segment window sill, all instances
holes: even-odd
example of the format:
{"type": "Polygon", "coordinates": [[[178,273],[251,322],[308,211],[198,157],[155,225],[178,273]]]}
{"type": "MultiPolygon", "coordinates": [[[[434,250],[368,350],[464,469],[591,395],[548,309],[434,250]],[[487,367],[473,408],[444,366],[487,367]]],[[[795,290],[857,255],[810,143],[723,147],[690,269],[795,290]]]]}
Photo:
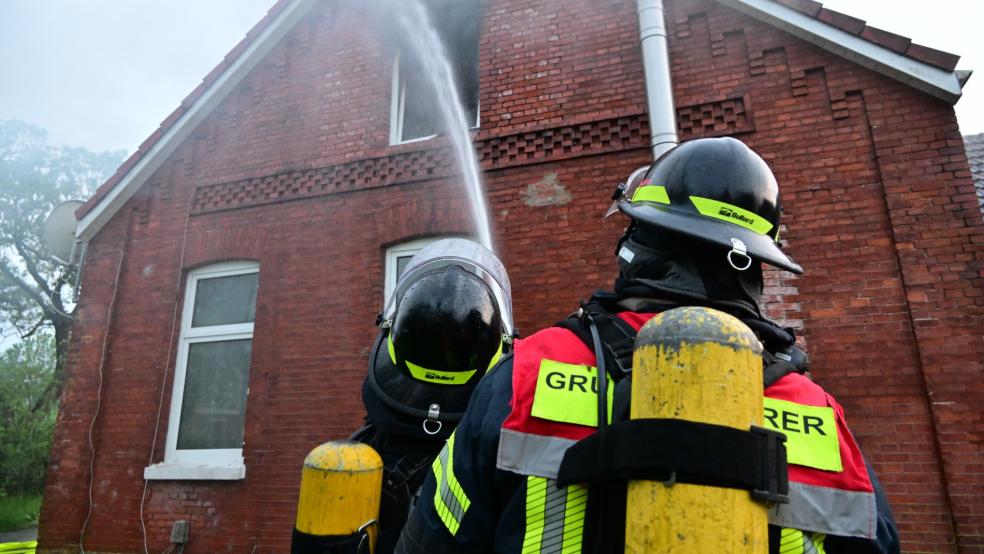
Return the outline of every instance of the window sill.
{"type": "MultiPolygon", "coordinates": [[[[397,147],[418,144],[440,138],[444,142],[435,144],[450,144],[450,139],[446,131],[442,131],[441,133],[402,140],[397,140],[391,135],[389,145],[391,147],[397,147]]],[[[483,130],[480,126],[475,126],[468,129],[471,140],[476,140],[476,134],[483,130]]]]}
{"type": "Polygon", "coordinates": [[[432,135],[426,136],[394,141],[391,137],[390,146],[397,146],[417,143],[427,141],[435,138],[439,136],[437,133],[432,135]]]}
{"type": "Polygon", "coordinates": [[[144,472],[144,480],[245,480],[245,464],[221,465],[169,463],[164,462],[145,467],[144,472]]]}

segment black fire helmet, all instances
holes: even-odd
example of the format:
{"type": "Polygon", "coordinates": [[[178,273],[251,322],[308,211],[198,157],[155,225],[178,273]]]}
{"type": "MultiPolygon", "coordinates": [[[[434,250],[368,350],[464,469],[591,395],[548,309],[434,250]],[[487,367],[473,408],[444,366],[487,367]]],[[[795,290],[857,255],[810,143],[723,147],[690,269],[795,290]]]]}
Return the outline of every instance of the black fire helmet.
{"type": "Polygon", "coordinates": [[[778,242],[781,207],[778,185],[772,172],[764,160],[739,140],[725,137],[697,139],[680,144],[659,157],[642,178],[633,179],[616,200],[618,209],[631,218],[699,242],[708,243],[728,249],[728,260],[735,269],[742,270],[754,259],[799,274],[803,272],[801,267],[780,249],[778,242]]]}
{"type": "Polygon", "coordinates": [[[461,239],[447,239],[427,247],[414,257],[398,284],[390,316],[383,321],[370,357],[369,370],[364,396],[370,419],[392,431],[406,435],[428,434],[446,437],[463,415],[472,391],[482,377],[498,360],[510,339],[511,327],[506,318],[510,307],[501,297],[509,291],[508,280],[496,295],[488,277],[502,265],[487,249],[479,253],[490,257],[483,261],[498,266],[488,273],[470,260],[441,257],[449,251],[461,252],[477,244],[461,239]],[[440,255],[418,264],[420,258],[436,252],[440,255]]]}

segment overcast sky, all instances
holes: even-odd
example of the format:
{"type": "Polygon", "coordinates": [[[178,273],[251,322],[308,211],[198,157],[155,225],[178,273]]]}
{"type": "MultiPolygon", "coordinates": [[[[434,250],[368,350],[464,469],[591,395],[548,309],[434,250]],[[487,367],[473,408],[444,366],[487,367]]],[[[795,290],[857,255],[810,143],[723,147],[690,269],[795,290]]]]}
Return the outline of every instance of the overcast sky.
{"type": "Polygon", "coordinates": [[[135,149],[205,76],[265,13],[275,0],[0,0],[0,118],[19,118],[47,129],[54,143],[98,149],[135,149]]]}
{"type": "MultiPolygon", "coordinates": [[[[135,149],[267,11],[273,0],[0,0],[0,118],[19,118],[47,128],[54,143],[95,149],[135,149]]],[[[876,26],[913,38],[916,42],[962,55],[959,68],[981,70],[968,82],[964,96],[956,107],[964,134],[984,132],[984,40],[981,36],[984,19],[984,0],[827,0],[825,6],[859,17],[876,26]]]]}

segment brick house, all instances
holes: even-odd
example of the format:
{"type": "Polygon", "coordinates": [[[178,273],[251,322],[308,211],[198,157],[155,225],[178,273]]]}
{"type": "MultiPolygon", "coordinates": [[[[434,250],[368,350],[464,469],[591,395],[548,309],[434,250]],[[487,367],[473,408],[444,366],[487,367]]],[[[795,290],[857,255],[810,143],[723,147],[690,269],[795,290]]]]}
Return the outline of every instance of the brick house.
{"type": "MultiPolygon", "coordinates": [[[[87,243],[78,309],[40,524],[40,552],[75,551],[81,537],[87,552],[164,551],[175,520],[190,522],[189,552],[286,552],[293,521],[301,459],[316,443],[347,436],[363,417],[359,393],[378,310],[401,260],[428,239],[472,232],[447,140],[432,136],[414,76],[374,22],[347,1],[281,0],[79,212],[79,238],[87,243]]],[[[745,141],[769,161],[783,186],[787,248],[806,270],[804,277],[768,273],[769,313],[799,327],[811,352],[813,375],[845,405],[849,422],[888,490],[907,552],[984,552],[984,388],[980,385],[984,361],[984,228],[953,106],[968,75],[954,71],[957,59],[806,0],[667,0],[668,41],[680,139],[731,134],[745,141]]],[[[594,289],[608,286],[615,272],[613,245],[625,220],[601,217],[615,184],[650,159],[637,19],[633,0],[484,0],[468,24],[444,31],[460,42],[459,83],[478,123],[473,136],[487,191],[497,248],[511,275],[517,327],[529,332],[561,318],[594,289]]]]}

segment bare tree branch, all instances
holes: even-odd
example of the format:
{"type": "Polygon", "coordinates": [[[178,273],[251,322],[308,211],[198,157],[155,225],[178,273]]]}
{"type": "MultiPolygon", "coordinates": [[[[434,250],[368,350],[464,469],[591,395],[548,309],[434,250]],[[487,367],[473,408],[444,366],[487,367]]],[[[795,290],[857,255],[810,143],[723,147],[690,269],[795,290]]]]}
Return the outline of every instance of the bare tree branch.
{"type": "Polygon", "coordinates": [[[10,283],[20,289],[34,300],[42,311],[47,315],[55,314],[44,297],[37,291],[15,274],[4,264],[0,264],[0,271],[7,279],[10,283]]]}
{"type": "Polygon", "coordinates": [[[35,253],[28,248],[19,238],[14,238],[13,243],[18,253],[24,261],[25,267],[40,289],[47,297],[51,298],[53,294],[46,280],[40,274],[37,268],[35,253]]]}
{"type": "Polygon", "coordinates": [[[21,339],[25,339],[35,334],[47,321],[47,319],[43,317],[37,321],[34,325],[27,333],[21,334],[21,339]]]}

